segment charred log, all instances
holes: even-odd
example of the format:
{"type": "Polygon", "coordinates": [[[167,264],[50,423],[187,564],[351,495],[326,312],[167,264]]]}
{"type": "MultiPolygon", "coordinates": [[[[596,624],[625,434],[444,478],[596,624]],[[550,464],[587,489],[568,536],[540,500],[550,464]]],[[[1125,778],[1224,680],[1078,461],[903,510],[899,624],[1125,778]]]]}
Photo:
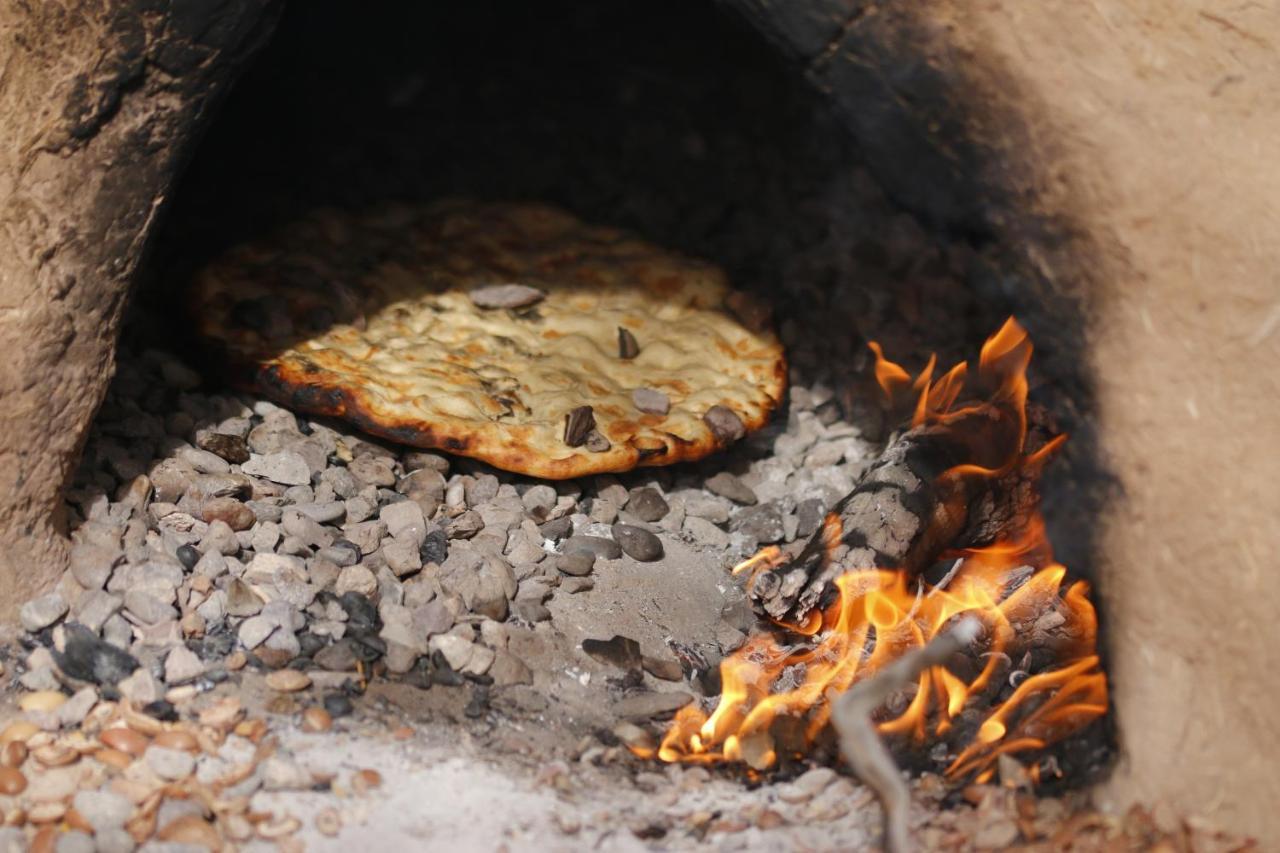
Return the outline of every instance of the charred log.
{"type": "Polygon", "coordinates": [[[967,409],[956,419],[912,428],[890,443],[877,462],[867,469],[854,489],[831,510],[824,524],[792,559],[755,577],[750,593],[758,609],[776,620],[797,625],[826,603],[824,596],[839,575],[862,569],[896,569],[919,575],[951,548],[980,546],[998,540],[1005,531],[1022,529],[1038,502],[1035,486],[1041,463],[1025,466],[1009,464],[1017,456],[1024,426],[1020,416],[1001,406],[981,406],[967,409]]]}

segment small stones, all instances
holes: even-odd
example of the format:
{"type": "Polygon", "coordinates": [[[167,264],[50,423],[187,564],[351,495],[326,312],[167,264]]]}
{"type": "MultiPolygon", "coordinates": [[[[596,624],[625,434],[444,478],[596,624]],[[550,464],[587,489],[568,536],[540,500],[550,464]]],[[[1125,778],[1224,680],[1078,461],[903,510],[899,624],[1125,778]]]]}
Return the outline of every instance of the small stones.
{"type": "Polygon", "coordinates": [[[641,487],[631,491],[625,509],[637,518],[645,522],[657,522],[667,515],[670,509],[668,503],[657,490],[651,487],[641,487]]]}
{"type": "Polygon", "coordinates": [[[227,462],[234,464],[241,464],[250,460],[250,452],[247,442],[243,436],[222,433],[202,431],[196,435],[196,443],[199,448],[217,455],[227,462]]]}
{"type": "Polygon", "coordinates": [[[640,388],[632,390],[632,401],[637,410],[645,413],[661,415],[666,415],[670,409],[670,398],[663,392],[649,388],[640,388]]]}
{"type": "Polygon", "coordinates": [[[324,707],[310,706],[302,713],[301,727],[302,731],[310,733],[320,733],[328,731],[332,728],[333,720],[332,715],[324,707]]]}
{"type": "Polygon", "coordinates": [[[723,405],[716,405],[707,410],[702,418],[718,442],[725,444],[739,440],[745,435],[746,429],[741,419],[734,411],[723,405]]]}
{"type": "Polygon", "coordinates": [[[640,350],[638,342],[633,333],[623,327],[619,326],[617,331],[619,358],[625,360],[630,360],[635,358],[639,354],[640,350]]]}
{"type": "Polygon", "coordinates": [[[579,550],[560,554],[556,560],[556,567],[563,574],[575,577],[582,577],[590,574],[594,566],[596,554],[589,550],[579,550]]]}
{"type": "Polygon", "coordinates": [[[482,286],[471,289],[468,294],[473,304],[480,308],[493,309],[514,309],[527,307],[545,299],[545,292],[536,288],[516,283],[503,283],[482,286]]]}
{"type": "Polygon", "coordinates": [[[53,592],[28,601],[22,605],[19,615],[22,626],[27,631],[35,633],[55,623],[67,613],[69,608],[68,604],[61,594],[53,592]]]}
{"type": "Polygon", "coordinates": [[[0,767],[0,794],[8,796],[15,796],[26,790],[28,782],[23,773],[14,767],[0,767]]]}
{"type": "Polygon", "coordinates": [[[338,576],[335,588],[335,593],[340,596],[353,592],[365,596],[372,596],[377,589],[377,580],[371,571],[363,565],[354,565],[343,569],[338,576]]]}
{"type": "Polygon", "coordinates": [[[565,415],[563,435],[563,442],[570,447],[578,447],[583,445],[594,430],[596,425],[592,406],[580,406],[571,410],[565,415]]]}
{"type": "Polygon", "coordinates": [[[262,455],[255,454],[241,466],[242,473],[259,477],[284,485],[306,485],[310,483],[311,477],[310,467],[301,455],[293,451],[279,451],[262,455]]]}
{"type": "Polygon", "coordinates": [[[561,554],[569,554],[577,552],[585,552],[593,554],[596,558],[605,559],[619,559],[624,551],[618,542],[603,537],[587,535],[572,535],[561,543],[561,554]]]}
{"type": "Polygon", "coordinates": [[[776,504],[771,502],[747,509],[739,513],[733,521],[732,529],[746,535],[759,544],[768,544],[782,541],[785,535],[784,519],[776,504]]]}
{"type": "Polygon", "coordinates": [[[195,768],[195,759],[193,755],[183,750],[153,745],[147,748],[144,757],[145,764],[160,778],[170,781],[180,781],[191,775],[195,768]]]}
{"type": "Polygon", "coordinates": [[[100,685],[115,685],[139,668],[139,662],[133,655],[104,641],[82,626],[68,625],[63,651],[54,650],[53,655],[60,669],[70,677],[100,685]]]}
{"type": "Polygon", "coordinates": [[[757,503],[758,499],[754,491],[739,478],[728,472],[722,471],[714,475],[705,482],[705,487],[710,491],[741,505],[751,506],[757,503]]]}
{"type": "Polygon", "coordinates": [[[668,693],[651,692],[634,694],[616,702],[611,709],[615,715],[624,719],[645,719],[659,716],[673,712],[693,701],[693,695],[683,692],[674,692],[668,693]]]}
{"type": "Polygon", "coordinates": [[[581,644],[584,652],[594,658],[622,669],[631,669],[640,666],[642,658],[639,643],[633,639],[620,635],[615,635],[607,640],[601,640],[589,638],[583,640],[581,644]]]}
{"type": "Polygon", "coordinates": [[[178,684],[193,680],[203,674],[205,670],[204,664],[197,655],[185,646],[176,646],[168,655],[165,660],[165,682],[170,685],[178,684]]]}
{"type": "Polygon", "coordinates": [[[448,539],[470,539],[485,528],[485,523],[480,513],[470,510],[466,510],[454,518],[446,525],[445,532],[448,539]]]}
{"type": "Polygon", "coordinates": [[[612,535],[620,547],[622,552],[640,562],[651,562],[660,559],[665,553],[660,539],[654,534],[642,528],[620,523],[612,525],[612,535]]]}
{"type": "Polygon", "coordinates": [[[305,689],[311,685],[311,678],[303,672],[291,669],[282,669],[269,673],[264,680],[269,688],[278,692],[292,693],[305,689]]]}
{"type": "Polygon", "coordinates": [[[692,541],[700,544],[708,548],[720,550],[727,548],[730,543],[730,536],[711,522],[701,517],[690,515],[685,518],[682,528],[684,535],[692,541]]]}
{"type": "Polygon", "coordinates": [[[338,835],[342,827],[342,820],[337,810],[331,807],[319,810],[316,814],[314,820],[315,827],[321,834],[327,837],[332,837],[338,835]]]}
{"type": "Polygon", "coordinates": [[[143,755],[150,743],[147,737],[129,728],[121,727],[106,729],[99,736],[99,740],[107,747],[136,758],[143,755]]]}

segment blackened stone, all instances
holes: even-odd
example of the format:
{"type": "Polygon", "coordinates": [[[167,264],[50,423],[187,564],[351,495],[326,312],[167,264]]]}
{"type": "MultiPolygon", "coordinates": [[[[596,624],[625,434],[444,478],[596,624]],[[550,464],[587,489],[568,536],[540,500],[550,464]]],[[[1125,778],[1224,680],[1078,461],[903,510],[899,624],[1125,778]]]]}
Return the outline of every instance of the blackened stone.
{"type": "Polygon", "coordinates": [[[457,686],[463,684],[465,680],[462,676],[451,668],[441,652],[437,650],[431,655],[432,671],[432,680],[434,684],[444,686],[457,686]]]}
{"type": "Polygon", "coordinates": [[[348,592],[339,597],[339,604],[348,615],[347,630],[354,633],[376,633],[382,629],[382,622],[374,605],[368,598],[357,592],[348,592]]]}
{"type": "Polygon", "coordinates": [[[797,508],[797,538],[807,538],[816,532],[823,519],[825,512],[824,502],[819,498],[811,498],[800,502],[797,508]]]}
{"type": "Polygon", "coordinates": [[[608,640],[593,639],[589,638],[582,641],[583,652],[596,659],[623,669],[631,669],[641,666],[642,657],[639,643],[633,639],[619,635],[615,635],[608,640]]]}
{"type": "Polygon", "coordinates": [[[359,546],[347,539],[343,538],[339,538],[334,541],[330,547],[340,549],[348,550],[352,556],[350,564],[353,565],[361,560],[362,552],[359,546]]]}
{"type": "Polygon", "coordinates": [[[66,641],[62,653],[54,649],[52,653],[60,669],[67,675],[73,678],[101,685],[113,685],[127,677],[139,667],[140,663],[134,656],[104,641],[84,626],[72,623],[66,625],[66,641]]]}
{"type": "Polygon", "coordinates": [[[448,537],[444,530],[439,528],[434,528],[427,533],[419,550],[421,560],[424,565],[432,563],[442,565],[448,557],[448,537]]]}
{"type": "Polygon", "coordinates": [[[386,653],[386,642],[374,634],[354,634],[344,638],[353,641],[353,651],[362,662],[371,663],[386,653]]]}
{"type": "Polygon", "coordinates": [[[624,553],[638,561],[645,562],[655,561],[661,558],[664,552],[662,544],[656,535],[639,527],[618,523],[612,526],[612,534],[624,553]]]}
{"type": "Polygon", "coordinates": [[[172,703],[165,700],[157,700],[143,706],[141,710],[147,715],[163,722],[176,722],[179,718],[176,707],[172,703]]]}
{"type": "Polygon", "coordinates": [[[189,544],[182,544],[176,550],[176,555],[179,561],[187,571],[192,571],[202,555],[196,548],[189,544]]]}
{"type": "Polygon", "coordinates": [[[322,703],[324,708],[330,715],[333,719],[348,716],[354,712],[354,705],[350,698],[344,693],[340,692],[331,692],[323,698],[322,703]]]}
{"type": "Polygon", "coordinates": [[[203,660],[208,661],[220,661],[231,653],[235,648],[238,641],[236,634],[228,623],[224,622],[207,630],[203,637],[187,640],[187,646],[203,660]]]}
{"type": "Polygon", "coordinates": [[[472,690],[470,698],[463,712],[465,716],[471,719],[476,719],[484,716],[489,709],[490,697],[490,689],[488,685],[476,684],[472,690]]]}
{"type": "Polygon", "coordinates": [[[300,647],[300,654],[306,657],[312,657],[321,649],[326,645],[325,639],[310,632],[306,631],[298,635],[300,647]]]}

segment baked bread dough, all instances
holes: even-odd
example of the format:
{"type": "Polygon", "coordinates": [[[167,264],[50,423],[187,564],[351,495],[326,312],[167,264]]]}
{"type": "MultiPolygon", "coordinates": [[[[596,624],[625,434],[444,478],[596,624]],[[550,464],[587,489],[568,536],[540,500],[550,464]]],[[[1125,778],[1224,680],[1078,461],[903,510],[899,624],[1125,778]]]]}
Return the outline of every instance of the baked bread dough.
{"type": "Polygon", "coordinates": [[[764,424],[783,396],[787,372],[783,350],[758,304],[729,288],[722,271],[707,263],[662,250],[617,229],[585,225],[566,213],[543,205],[449,201],[423,206],[391,206],[358,216],[320,210],[268,239],[236,247],[197,274],[190,292],[192,313],[199,335],[241,382],[295,411],[341,417],[370,433],[410,445],[470,456],[510,471],[556,479],[699,459],[764,424]]]}

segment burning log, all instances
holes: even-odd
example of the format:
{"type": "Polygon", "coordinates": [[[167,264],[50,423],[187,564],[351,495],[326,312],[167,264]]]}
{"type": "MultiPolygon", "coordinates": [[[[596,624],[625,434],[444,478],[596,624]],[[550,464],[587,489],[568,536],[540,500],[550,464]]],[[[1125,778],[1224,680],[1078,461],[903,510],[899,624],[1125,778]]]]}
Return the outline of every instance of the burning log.
{"type": "Polygon", "coordinates": [[[1025,372],[1032,346],[1012,319],[982,349],[978,403],[955,405],[964,384],[963,364],[933,383],[930,366],[914,381],[878,354],[877,374],[889,395],[907,385],[919,394],[911,429],[889,449],[794,559],[768,548],[734,570],[753,570],[752,593],[782,629],[757,633],[721,664],[722,695],[709,715],[696,703],[681,709],[654,755],[663,761],[741,761],[760,771],[782,758],[803,755],[827,728],[833,710],[828,698],[896,668],[897,663],[965,624],[964,643],[942,644],[948,655],[920,669],[879,713],[875,728],[908,754],[922,755],[932,745],[947,744],[948,779],[990,780],[1002,755],[1038,751],[1075,733],[1107,712],[1107,687],[1095,651],[1097,623],[1085,581],[1069,581],[1066,568],[1054,560],[1039,512],[1035,483],[1044,462],[1063,441],[1057,438],[1028,453],[1025,372]],[[931,586],[920,574],[940,555],[960,557],[945,576],[931,586]]]}
{"type": "Polygon", "coordinates": [[[1027,432],[1025,371],[1032,348],[1023,330],[1011,321],[982,348],[979,389],[991,392],[983,402],[952,409],[965,381],[965,365],[959,365],[933,384],[931,363],[913,383],[904,370],[885,360],[875,345],[877,378],[891,400],[907,390],[919,393],[911,428],[888,446],[879,460],[866,471],[853,491],[836,505],[823,524],[792,559],[776,552],[763,557],[750,586],[755,605],[775,622],[815,628],[835,578],[852,571],[882,568],[918,574],[937,561],[946,549],[958,546],[988,544],[1025,525],[1038,504],[1034,485],[1045,460],[1062,442],[1050,441],[1034,454],[1023,455],[1027,432]]]}
{"type": "Polygon", "coordinates": [[[880,737],[872,715],[892,694],[916,681],[925,670],[941,665],[975,639],[980,629],[979,622],[967,617],[949,631],[936,637],[926,645],[903,656],[885,667],[875,675],[856,684],[834,702],[831,721],[839,735],[841,752],[857,776],[877,794],[884,811],[884,845],[887,853],[903,853],[910,849],[907,820],[909,815],[910,793],[890,752],[880,737]]]}

